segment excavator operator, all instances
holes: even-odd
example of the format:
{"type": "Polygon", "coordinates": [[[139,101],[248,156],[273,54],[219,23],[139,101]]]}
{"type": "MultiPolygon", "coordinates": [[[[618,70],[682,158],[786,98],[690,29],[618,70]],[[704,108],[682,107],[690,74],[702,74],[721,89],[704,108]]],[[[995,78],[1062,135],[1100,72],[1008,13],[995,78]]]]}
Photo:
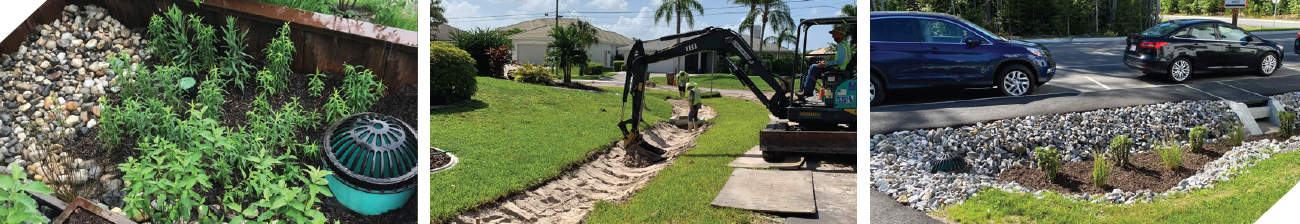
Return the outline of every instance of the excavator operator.
{"type": "Polygon", "coordinates": [[[846,38],[845,32],[841,29],[831,29],[830,33],[837,44],[836,49],[836,56],[833,61],[829,62],[823,60],[810,66],[804,78],[801,83],[801,96],[805,97],[813,95],[814,85],[818,75],[824,72],[830,66],[834,66],[833,68],[840,70],[845,70],[852,57],[852,42],[846,38]]]}

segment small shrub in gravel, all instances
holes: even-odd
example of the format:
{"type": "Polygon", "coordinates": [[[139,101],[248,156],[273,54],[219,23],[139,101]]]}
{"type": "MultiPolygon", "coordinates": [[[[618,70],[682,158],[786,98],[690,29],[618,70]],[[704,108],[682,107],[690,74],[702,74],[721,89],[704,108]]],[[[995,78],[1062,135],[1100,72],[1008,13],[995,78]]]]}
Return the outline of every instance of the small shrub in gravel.
{"type": "Polygon", "coordinates": [[[1190,150],[1193,152],[1200,152],[1204,150],[1203,148],[1206,135],[1208,128],[1201,126],[1197,126],[1192,128],[1189,134],[1189,140],[1190,150]]]}
{"type": "Polygon", "coordinates": [[[1114,164],[1120,166],[1124,166],[1128,164],[1128,159],[1134,145],[1134,141],[1126,136],[1128,135],[1118,135],[1113,138],[1108,148],[1110,154],[1109,158],[1114,160],[1114,164]]]}
{"type": "Polygon", "coordinates": [[[1229,146],[1238,146],[1242,145],[1244,138],[1244,125],[1240,124],[1234,124],[1228,134],[1228,142],[1229,146]]]}
{"type": "Polygon", "coordinates": [[[1110,169],[1111,161],[1110,163],[1104,154],[1097,154],[1098,156],[1094,158],[1094,164],[1092,173],[1093,175],[1093,181],[1094,185],[1100,188],[1104,185],[1108,177],[1110,169]]]}
{"type": "Polygon", "coordinates": [[[1281,134],[1286,137],[1293,136],[1294,134],[1294,130],[1296,126],[1296,113],[1287,111],[1280,111],[1278,115],[1280,120],[1280,124],[1281,134]]]}
{"type": "Polygon", "coordinates": [[[1166,168],[1171,171],[1176,169],[1181,166],[1182,162],[1183,146],[1176,141],[1170,138],[1160,145],[1157,145],[1155,149],[1159,155],[1166,168]]]}
{"type": "Polygon", "coordinates": [[[1046,171],[1046,178],[1050,180],[1055,180],[1060,167],[1060,155],[1057,149],[1050,147],[1036,147],[1034,151],[1035,157],[1035,161],[1040,168],[1046,171]]]}

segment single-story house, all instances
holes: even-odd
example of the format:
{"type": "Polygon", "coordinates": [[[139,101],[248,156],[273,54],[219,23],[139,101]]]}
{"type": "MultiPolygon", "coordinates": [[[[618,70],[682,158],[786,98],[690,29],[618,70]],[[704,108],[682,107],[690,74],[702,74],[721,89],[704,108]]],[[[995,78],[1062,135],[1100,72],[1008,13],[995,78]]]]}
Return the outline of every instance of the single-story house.
{"type": "Polygon", "coordinates": [[[450,34],[458,32],[462,32],[462,30],[452,26],[445,23],[444,24],[440,24],[436,27],[430,32],[431,40],[436,41],[454,42],[450,39],[450,34]]]}
{"type": "MultiPolygon", "coordinates": [[[[499,28],[501,30],[519,29],[521,32],[510,36],[513,42],[512,58],[518,63],[544,64],[546,59],[547,45],[554,40],[548,35],[550,30],[556,25],[556,20],[552,18],[541,18],[522,22],[499,28]]],[[[589,61],[611,66],[618,48],[631,45],[633,40],[617,33],[602,29],[596,27],[598,43],[588,47],[587,52],[589,61]]],[[[560,18],[558,24],[563,25],[572,24],[580,20],[574,19],[560,18]]]]}
{"type": "MultiPolygon", "coordinates": [[[[680,67],[687,72],[695,74],[704,73],[715,73],[718,67],[723,67],[728,66],[722,60],[727,60],[716,52],[707,51],[680,57],[680,67]]],[[[678,71],[678,60],[666,60],[650,64],[647,69],[650,73],[673,73],[678,71]]],[[[690,37],[666,41],[654,40],[644,41],[643,44],[647,53],[668,48],[676,44],[678,40],[686,40],[692,37],[690,37]]],[[[778,53],[793,53],[792,50],[782,47],[774,43],[764,41],[759,41],[764,45],[761,52],[778,53]]],[[[626,55],[631,49],[631,45],[617,49],[620,55],[626,55]]],[[[760,49],[758,45],[751,43],[751,50],[759,53],[760,49]]],[[[744,40],[749,41],[749,36],[742,34],[744,40]]]]}

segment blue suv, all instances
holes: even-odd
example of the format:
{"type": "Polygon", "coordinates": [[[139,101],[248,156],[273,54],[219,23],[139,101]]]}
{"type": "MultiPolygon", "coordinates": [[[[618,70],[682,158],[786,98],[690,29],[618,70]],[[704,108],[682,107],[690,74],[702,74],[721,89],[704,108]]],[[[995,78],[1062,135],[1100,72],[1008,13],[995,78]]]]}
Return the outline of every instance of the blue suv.
{"type": "Polygon", "coordinates": [[[1007,96],[1024,96],[1032,93],[1035,88],[1049,81],[1055,74],[1055,63],[1049,51],[1039,44],[999,37],[961,18],[945,14],[914,12],[871,12],[870,63],[871,73],[869,95],[871,104],[875,105],[884,100],[887,90],[938,86],[973,87],[996,87],[1007,96]]]}

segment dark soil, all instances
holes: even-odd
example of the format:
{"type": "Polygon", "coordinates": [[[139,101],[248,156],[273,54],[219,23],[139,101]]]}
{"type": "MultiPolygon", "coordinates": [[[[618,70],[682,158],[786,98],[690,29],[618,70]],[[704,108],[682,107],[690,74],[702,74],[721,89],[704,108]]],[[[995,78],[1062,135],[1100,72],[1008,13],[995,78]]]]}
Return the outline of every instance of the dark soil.
{"type": "Polygon", "coordinates": [[[430,162],[430,169],[440,168],[446,164],[450,163],[450,155],[447,153],[435,153],[442,151],[435,149],[431,149],[430,162]]]}
{"type": "Polygon", "coordinates": [[[79,208],[70,214],[66,222],[70,224],[113,224],[112,222],[102,217],[93,214],[89,211],[79,208]]]}
{"type": "MultiPolygon", "coordinates": [[[[1184,152],[1182,166],[1173,171],[1166,169],[1157,152],[1153,150],[1147,150],[1130,156],[1130,165],[1121,167],[1112,167],[1106,184],[1101,187],[1094,186],[1092,175],[1093,161],[1063,163],[1056,180],[1049,182],[1045,176],[1045,171],[1022,166],[1016,166],[1003,171],[998,177],[998,181],[1005,181],[1016,182],[1023,186],[1034,189],[1046,189],[1059,192],[1076,193],[1107,193],[1116,188],[1126,191],[1147,190],[1154,192],[1163,192],[1175,186],[1181,181],[1197,173],[1207,163],[1220,157],[1233,147],[1220,144],[1206,144],[1204,152],[1184,152]]],[[[1263,139],[1278,139],[1276,133],[1257,136],[1246,137],[1244,141],[1251,141],[1263,139]]]]}

